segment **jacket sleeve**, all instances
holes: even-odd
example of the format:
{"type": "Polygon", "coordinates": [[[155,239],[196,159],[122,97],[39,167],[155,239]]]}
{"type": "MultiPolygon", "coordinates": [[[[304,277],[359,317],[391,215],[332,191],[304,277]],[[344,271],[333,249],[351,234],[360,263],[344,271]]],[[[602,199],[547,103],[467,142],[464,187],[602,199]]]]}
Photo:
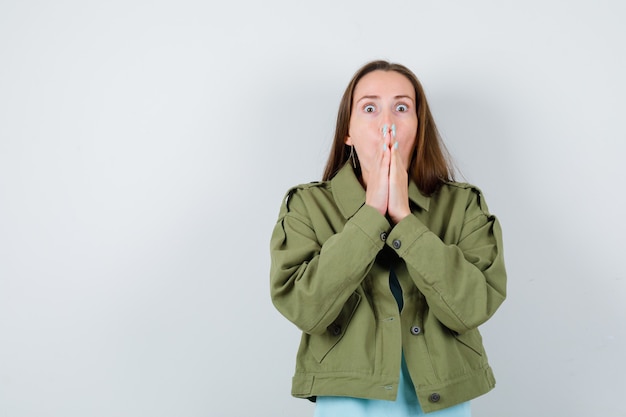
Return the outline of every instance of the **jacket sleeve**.
{"type": "Polygon", "coordinates": [[[489,319],[503,302],[506,296],[506,275],[503,257],[502,236],[500,225],[497,219],[488,213],[486,205],[479,190],[472,187],[469,193],[463,224],[458,241],[454,244],[446,244],[436,234],[432,232],[415,216],[408,216],[396,225],[389,235],[387,242],[405,262],[412,280],[425,297],[431,311],[440,322],[450,329],[460,334],[477,327],[489,319]]]}
{"type": "MultiPolygon", "coordinates": [[[[302,196],[306,189],[289,192],[283,203],[278,220],[273,231],[270,244],[271,259],[270,278],[270,290],[273,303],[279,312],[303,331],[310,334],[323,334],[329,325],[338,317],[347,301],[353,294],[372,266],[378,253],[385,244],[379,235],[390,228],[388,221],[373,208],[364,205],[346,223],[342,229],[321,243],[302,196]]],[[[319,222],[323,217],[318,214],[315,219],[319,222]]]]}

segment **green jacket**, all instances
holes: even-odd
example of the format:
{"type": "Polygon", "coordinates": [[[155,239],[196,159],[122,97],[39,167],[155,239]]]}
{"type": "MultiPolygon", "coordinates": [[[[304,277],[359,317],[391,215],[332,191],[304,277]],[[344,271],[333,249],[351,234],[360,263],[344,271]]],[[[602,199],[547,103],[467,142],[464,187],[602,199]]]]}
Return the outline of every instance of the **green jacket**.
{"type": "Polygon", "coordinates": [[[422,409],[427,412],[448,407],[482,395],[494,387],[495,382],[477,327],[493,315],[506,297],[506,273],[503,259],[501,229],[497,219],[489,214],[481,192],[469,184],[447,183],[431,197],[423,196],[412,181],[408,187],[412,214],[394,226],[375,209],[365,204],[365,193],[350,164],[346,164],[332,180],[297,186],[289,191],[283,203],[271,240],[271,296],[276,309],[303,331],[292,384],[292,396],[312,399],[319,395],[346,396],[390,400],[396,397],[403,351],[422,409]],[[404,305],[401,314],[389,284],[390,268],[395,271],[402,289],[404,305]]]}

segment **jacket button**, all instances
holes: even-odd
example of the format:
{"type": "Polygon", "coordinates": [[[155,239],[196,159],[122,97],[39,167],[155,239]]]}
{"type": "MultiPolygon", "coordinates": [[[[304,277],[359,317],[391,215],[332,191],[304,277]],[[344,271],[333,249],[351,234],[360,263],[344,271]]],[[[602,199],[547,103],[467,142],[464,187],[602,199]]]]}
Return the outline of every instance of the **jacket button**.
{"type": "Polygon", "coordinates": [[[418,326],[412,326],[410,330],[413,335],[419,335],[421,332],[421,328],[418,326]]]}
{"type": "Polygon", "coordinates": [[[388,234],[387,236],[387,232],[383,232],[380,234],[380,238],[382,241],[386,241],[388,234]]]}
{"type": "Polygon", "coordinates": [[[332,324],[329,329],[332,335],[337,336],[341,334],[341,326],[337,324],[332,324]]]}
{"type": "Polygon", "coordinates": [[[392,243],[393,248],[398,249],[401,247],[401,241],[397,239],[395,239],[392,243]]]}
{"type": "Polygon", "coordinates": [[[432,402],[437,402],[441,399],[440,394],[436,393],[432,393],[429,397],[429,400],[432,402]]]}

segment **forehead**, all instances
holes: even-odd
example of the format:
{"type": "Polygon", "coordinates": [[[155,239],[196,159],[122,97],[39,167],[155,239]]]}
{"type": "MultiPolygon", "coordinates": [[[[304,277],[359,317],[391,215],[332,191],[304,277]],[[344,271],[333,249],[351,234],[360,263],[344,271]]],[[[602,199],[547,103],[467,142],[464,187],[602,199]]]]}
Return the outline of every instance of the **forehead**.
{"type": "Polygon", "coordinates": [[[389,95],[394,96],[409,96],[415,100],[415,90],[410,80],[405,76],[395,71],[388,71],[376,70],[365,75],[359,80],[355,87],[353,95],[353,100],[359,100],[360,97],[367,96],[385,96],[389,95]]]}

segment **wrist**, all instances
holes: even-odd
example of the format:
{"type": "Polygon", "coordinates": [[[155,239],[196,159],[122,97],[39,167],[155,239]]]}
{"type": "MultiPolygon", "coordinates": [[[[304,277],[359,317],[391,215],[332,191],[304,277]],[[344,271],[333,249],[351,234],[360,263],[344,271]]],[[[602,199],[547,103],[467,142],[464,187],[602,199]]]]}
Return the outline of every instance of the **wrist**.
{"type": "Polygon", "coordinates": [[[399,223],[411,213],[409,211],[408,213],[396,215],[397,216],[391,216],[391,220],[395,223],[393,224],[397,224],[399,223]]]}

